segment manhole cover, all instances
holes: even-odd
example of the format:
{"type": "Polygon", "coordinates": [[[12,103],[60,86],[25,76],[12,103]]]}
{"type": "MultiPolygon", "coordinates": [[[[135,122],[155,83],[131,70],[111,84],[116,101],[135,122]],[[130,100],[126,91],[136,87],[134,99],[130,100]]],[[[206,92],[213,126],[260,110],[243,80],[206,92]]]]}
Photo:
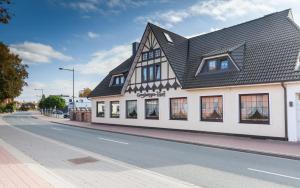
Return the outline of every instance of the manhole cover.
{"type": "Polygon", "coordinates": [[[89,157],[84,157],[71,159],[67,160],[70,162],[77,165],[79,164],[90,163],[97,162],[98,160],[92,157],[88,156],[89,157]]]}

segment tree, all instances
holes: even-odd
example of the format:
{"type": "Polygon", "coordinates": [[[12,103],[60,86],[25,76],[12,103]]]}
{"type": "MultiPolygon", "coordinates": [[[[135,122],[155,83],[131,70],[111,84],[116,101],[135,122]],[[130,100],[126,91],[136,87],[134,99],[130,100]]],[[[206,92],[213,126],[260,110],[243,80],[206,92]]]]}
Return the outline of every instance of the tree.
{"type": "Polygon", "coordinates": [[[91,89],[89,88],[84,88],[83,90],[79,92],[79,97],[88,97],[91,92],[91,89]]]}
{"type": "Polygon", "coordinates": [[[38,107],[41,109],[47,108],[45,106],[45,100],[46,98],[44,94],[43,93],[41,100],[39,102],[38,107]]]}
{"type": "Polygon", "coordinates": [[[22,91],[23,86],[26,86],[27,84],[25,81],[26,78],[28,78],[28,74],[27,70],[28,66],[21,63],[23,61],[18,57],[20,56],[10,53],[9,48],[4,44],[0,42],[0,102],[1,102],[5,99],[10,98],[14,98],[20,95],[22,91]]]}
{"type": "Polygon", "coordinates": [[[51,95],[49,96],[43,100],[42,104],[43,106],[43,108],[52,109],[54,108],[59,109],[64,109],[66,105],[65,102],[65,101],[62,97],[53,95],[51,95]]]}
{"type": "Polygon", "coordinates": [[[0,23],[6,24],[9,23],[9,22],[11,18],[11,14],[8,9],[7,6],[7,5],[11,4],[11,0],[0,0],[0,23]]]}

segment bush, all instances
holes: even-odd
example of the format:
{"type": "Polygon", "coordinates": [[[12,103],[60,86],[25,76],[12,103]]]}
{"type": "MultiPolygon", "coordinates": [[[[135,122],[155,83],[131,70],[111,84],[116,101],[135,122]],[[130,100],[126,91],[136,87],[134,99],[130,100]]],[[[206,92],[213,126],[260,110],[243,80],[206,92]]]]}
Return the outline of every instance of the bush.
{"type": "Polygon", "coordinates": [[[0,113],[4,113],[5,111],[5,105],[4,104],[0,104],[0,113]]]}
{"type": "Polygon", "coordinates": [[[0,113],[5,113],[14,112],[16,109],[16,103],[13,102],[5,105],[4,104],[0,104],[0,113]]]}

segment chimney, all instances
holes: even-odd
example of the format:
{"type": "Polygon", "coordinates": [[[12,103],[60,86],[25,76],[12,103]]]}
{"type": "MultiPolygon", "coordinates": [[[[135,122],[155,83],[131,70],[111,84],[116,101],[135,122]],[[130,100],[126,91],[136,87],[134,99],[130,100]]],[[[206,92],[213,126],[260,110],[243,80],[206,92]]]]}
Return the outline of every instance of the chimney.
{"type": "Polygon", "coordinates": [[[132,45],[132,55],[135,55],[137,51],[139,46],[139,42],[133,42],[132,45]]]}

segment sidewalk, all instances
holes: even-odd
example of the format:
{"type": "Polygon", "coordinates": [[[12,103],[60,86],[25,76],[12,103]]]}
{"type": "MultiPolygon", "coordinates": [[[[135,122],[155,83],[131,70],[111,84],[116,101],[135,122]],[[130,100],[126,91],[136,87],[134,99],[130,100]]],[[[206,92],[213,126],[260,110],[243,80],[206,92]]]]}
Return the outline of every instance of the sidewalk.
{"type": "Polygon", "coordinates": [[[217,135],[202,133],[191,132],[160,129],[156,129],[136,127],[132,127],[116,125],[109,125],[89,123],[81,122],[71,121],[67,119],[58,119],[39,115],[35,116],[40,119],[56,123],[73,126],[92,129],[113,132],[125,134],[155,138],[185,143],[200,145],[218,148],[222,148],[231,150],[247,152],[280,157],[292,159],[300,160],[300,142],[294,143],[284,141],[274,140],[267,140],[250,138],[244,137],[221,135],[217,135]]]}

